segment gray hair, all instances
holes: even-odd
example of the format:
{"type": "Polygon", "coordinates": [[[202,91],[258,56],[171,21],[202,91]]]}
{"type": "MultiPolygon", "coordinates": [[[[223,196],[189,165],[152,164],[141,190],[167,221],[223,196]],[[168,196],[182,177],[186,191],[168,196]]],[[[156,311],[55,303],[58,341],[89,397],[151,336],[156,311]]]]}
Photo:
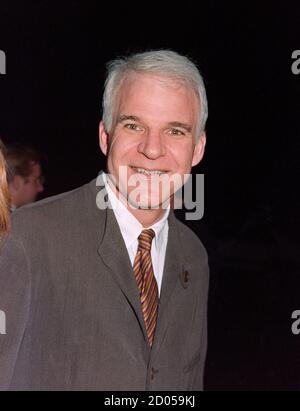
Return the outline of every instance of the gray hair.
{"type": "Polygon", "coordinates": [[[197,67],[190,59],[171,50],[155,50],[134,54],[126,57],[113,60],[107,64],[107,76],[104,89],[103,100],[103,120],[105,127],[108,132],[112,131],[115,125],[114,110],[114,103],[123,82],[126,77],[130,72],[149,73],[155,74],[174,79],[176,81],[183,82],[193,89],[200,103],[200,112],[197,130],[197,136],[204,130],[208,114],[208,106],[206,92],[203,79],[197,67]]]}

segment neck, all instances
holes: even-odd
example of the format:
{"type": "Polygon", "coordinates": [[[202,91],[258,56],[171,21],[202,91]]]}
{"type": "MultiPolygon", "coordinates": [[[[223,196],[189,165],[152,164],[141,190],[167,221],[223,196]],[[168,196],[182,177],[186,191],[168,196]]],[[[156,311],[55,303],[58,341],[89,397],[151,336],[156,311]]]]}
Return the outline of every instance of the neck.
{"type": "Polygon", "coordinates": [[[11,189],[10,202],[11,206],[15,208],[18,208],[19,207],[19,203],[17,197],[11,189]]]}

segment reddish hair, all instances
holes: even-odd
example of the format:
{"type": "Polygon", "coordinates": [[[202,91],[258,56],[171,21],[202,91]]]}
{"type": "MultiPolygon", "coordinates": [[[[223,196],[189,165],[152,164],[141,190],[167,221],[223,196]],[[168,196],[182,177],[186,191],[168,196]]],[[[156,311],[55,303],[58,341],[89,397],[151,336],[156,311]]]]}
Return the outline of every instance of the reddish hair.
{"type": "Polygon", "coordinates": [[[9,192],[8,188],[6,168],[6,164],[3,153],[4,147],[0,139],[0,239],[8,231],[10,223],[9,200],[9,192]]]}

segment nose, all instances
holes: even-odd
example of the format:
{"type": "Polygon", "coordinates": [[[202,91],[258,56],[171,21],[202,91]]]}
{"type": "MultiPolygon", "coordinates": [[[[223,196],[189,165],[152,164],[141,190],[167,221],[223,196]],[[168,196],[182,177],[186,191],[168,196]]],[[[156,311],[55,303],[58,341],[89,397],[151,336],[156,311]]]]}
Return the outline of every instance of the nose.
{"type": "Polygon", "coordinates": [[[160,157],[165,155],[165,148],[163,138],[160,134],[159,132],[149,131],[148,132],[143,138],[138,147],[138,152],[145,155],[148,158],[154,160],[160,157]]]}

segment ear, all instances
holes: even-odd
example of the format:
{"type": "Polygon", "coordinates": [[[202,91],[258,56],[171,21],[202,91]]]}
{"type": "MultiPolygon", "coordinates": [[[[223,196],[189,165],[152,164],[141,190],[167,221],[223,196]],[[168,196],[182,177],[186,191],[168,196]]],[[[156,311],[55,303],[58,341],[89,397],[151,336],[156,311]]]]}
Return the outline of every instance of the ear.
{"type": "Polygon", "coordinates": [[[108,139],[109,137],[104,125],[103,121],[101,121],[99,125],[99,143],[101,150],[106,157],[108,150],[108,139]]]}
{"type": "Polygon", "coordinates": [[[201,160],[204,154],[206,142],[206,133],[203,131],[200,136],[199,139],[194,148],[194,151],[192,161],[192,167],[197,165],[201,160]]]}

